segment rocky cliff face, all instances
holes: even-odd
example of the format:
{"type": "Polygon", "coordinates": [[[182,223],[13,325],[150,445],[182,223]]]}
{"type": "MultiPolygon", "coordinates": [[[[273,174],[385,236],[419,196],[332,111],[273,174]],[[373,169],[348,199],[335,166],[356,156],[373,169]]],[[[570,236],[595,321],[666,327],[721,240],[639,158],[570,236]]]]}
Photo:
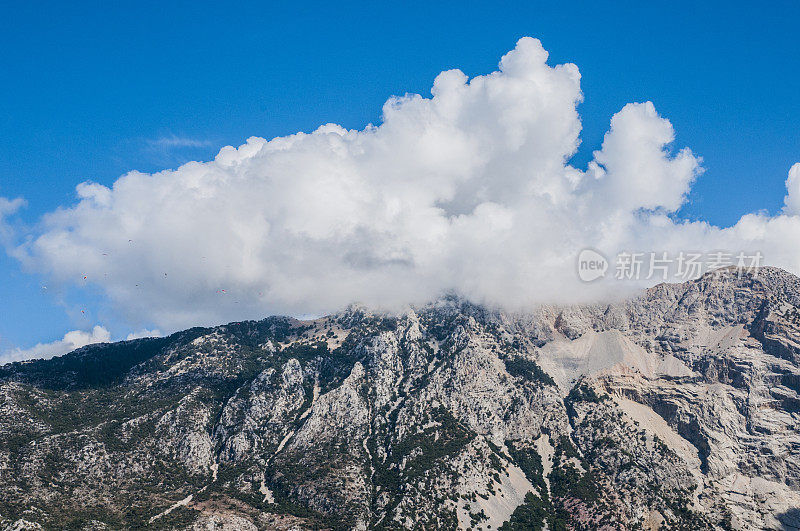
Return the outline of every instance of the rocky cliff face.
{"type": "Polygon", "coordinates": [[[726,271],[684,284],[657,286],[636,299],[617,304],[563,308],[545,307],[522,316],[492,311],[452,298],[393,317],[357,308],[313,321],[276,318],[180,332],[169,337],[91,346],[53,360],[13,364],[0,368],[0,529],[42,528],[299,529],[787,529],[800,528],[800,279],[769,268],[755,277],[726,271]]]}

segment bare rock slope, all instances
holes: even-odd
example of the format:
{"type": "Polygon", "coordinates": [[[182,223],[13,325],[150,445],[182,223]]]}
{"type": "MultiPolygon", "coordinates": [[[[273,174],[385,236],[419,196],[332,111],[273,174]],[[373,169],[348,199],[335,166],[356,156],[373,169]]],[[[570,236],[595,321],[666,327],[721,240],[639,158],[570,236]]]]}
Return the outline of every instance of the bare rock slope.
{"type": "Polygon", "coordinates": [[[182,332],[166,337],[90,346],[53,360],[11,364],[0,368],[0,529],[529,529],[797,529],[800,519],[800,279],[776,269],[765,269],[756,277],[727,270],[684,284],[663,284],[621,304],[552,308],[512,315],[476,306],[454,297],[394,317],[356,308],[311,322],[279,317],[182,332]]]}

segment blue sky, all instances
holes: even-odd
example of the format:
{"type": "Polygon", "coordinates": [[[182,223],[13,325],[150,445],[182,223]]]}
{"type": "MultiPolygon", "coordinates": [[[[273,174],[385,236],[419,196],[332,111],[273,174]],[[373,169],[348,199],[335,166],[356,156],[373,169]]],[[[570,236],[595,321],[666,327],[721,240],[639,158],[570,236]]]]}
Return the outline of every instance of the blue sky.
{"type": "MultiPolygon", "coordinates": [[[[570,62],[579,66],[584,101],[578,108],[583,125],[582,146],[572,163],[582,169],[600,146],[612,115],[629,102],[651,101],[676,129],[676,146],[688,146],[703,159],[704,171],[677,216],[728,227],[744,214],[764,209],[774,214],[782,208],[787,171],[800,157],[800,45],[797,37],[800,3],[772,2],[766,7],[747,2],[616,2],[611,6],[593,2],[524,2],[286,3],[240,3],[235,6],[198,2],[138,2],[132,3],[7,3],[0,25],[2,119],[0,125],[0,197],[25,197],[27,204],[18,221],[33,224],[43,214],[76,201],[75,185],[87,180],[109,185],[129,170],[152,172],[192,160],[211,160],[222,145],[239,145],[252,135],[269,138],[313,129],[327,121],[358,129],[381,120],[381,106],[388,96],[414,92],[429,96],[432,79],[443,70],[460,67],[469,77],[489,72],[522,35],[536,36],[550,53],[550,64],[570,62]]],[[[101,320],[119,338],[131,327],[97,290],[70,288],[64,300],[43,288],[49,281],[21,270],[17,261],[0,255],[0,288],[4,305],[0,311],[0,349],[51,341],[76,328],[87,329],[101,320]],[[84,322],[76,308],[92,305],[94,322],[84,322]]]]}

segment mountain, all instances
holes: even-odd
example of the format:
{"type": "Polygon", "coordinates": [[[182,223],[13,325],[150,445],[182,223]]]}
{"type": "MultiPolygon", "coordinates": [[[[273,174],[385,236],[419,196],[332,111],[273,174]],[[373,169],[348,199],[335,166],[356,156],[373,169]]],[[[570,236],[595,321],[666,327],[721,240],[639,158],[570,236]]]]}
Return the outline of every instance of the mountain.
{"type": "Polygon", "coordinates": [[[800,517],[800,279],[778,269],[762,269],[757,276],[726,269],[683,284],[661,284],[630,300],[606,305],[543,307],[519,315],[490,310],[452,296],[396,316],[357,307],[310,322],[281,317],[183,331],[167,337],[88,346],[56,359],[9,364],[0,368],[0,529],[456,529],[797,529],[800,517]]]}

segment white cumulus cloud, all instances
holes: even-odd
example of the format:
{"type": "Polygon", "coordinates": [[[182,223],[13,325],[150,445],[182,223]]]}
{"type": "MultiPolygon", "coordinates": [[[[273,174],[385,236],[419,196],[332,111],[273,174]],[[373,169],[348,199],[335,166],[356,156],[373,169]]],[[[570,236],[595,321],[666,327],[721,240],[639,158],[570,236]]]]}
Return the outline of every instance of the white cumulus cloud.
{"type": "Polygon", "coordinates": [[[610,129],[586,170],[567,163],[579,147],[581,126],[577,106],[582,100],[579,69],[573,64],[548,65],[548,54],[537,39],[524,38],[501,59],[498,71],[470,79],[458,69],[437,75],[429,97],[411,94],[387,100],[381,124],[354,131],[329,123],[312,132],[268,139],[253,137],[237,148],[225,146],[211,162],[190,162],[177,169],[151,174],[130,172],[108,187],[89,182],[78,185],[78,203],[48,213],[8,250],[29,268],[62,283],[91,284],[102,289],[125,319],[166,330],[280,313],[301,314],[332,312],[353,301],[388,307],[427,301],[444,291],[455,291],[477,301],[517,308],[544,302],[574,302],[608,295],[609,283],[581,284],[575,273],[575,260],[582,247],[593,247],[610,256],[623,249],[678,251],[682,249],[761,250],[769,262],[800,272],[800,189],[800,165],[791,169],[785,211],[779,216],[749,215],[729,229],[673,219],[701,170],[700,159],[687,148],[675,149],[673,127],[650,102],[628,104],[611,118],[610,129]]]}
{"type": "Polygon", "coordinates": [[[48,343],[40,343],[28,349],[13,349],[1,354],[0,355],[0,365],[12,362],[33,359],[47,359],[65,354],[74,350],[91,344],[109,342],[111,339],[110,332],[101,326],[94,326],[91,331],[74,330],[66,333],[62,339],[48,343]]]}

